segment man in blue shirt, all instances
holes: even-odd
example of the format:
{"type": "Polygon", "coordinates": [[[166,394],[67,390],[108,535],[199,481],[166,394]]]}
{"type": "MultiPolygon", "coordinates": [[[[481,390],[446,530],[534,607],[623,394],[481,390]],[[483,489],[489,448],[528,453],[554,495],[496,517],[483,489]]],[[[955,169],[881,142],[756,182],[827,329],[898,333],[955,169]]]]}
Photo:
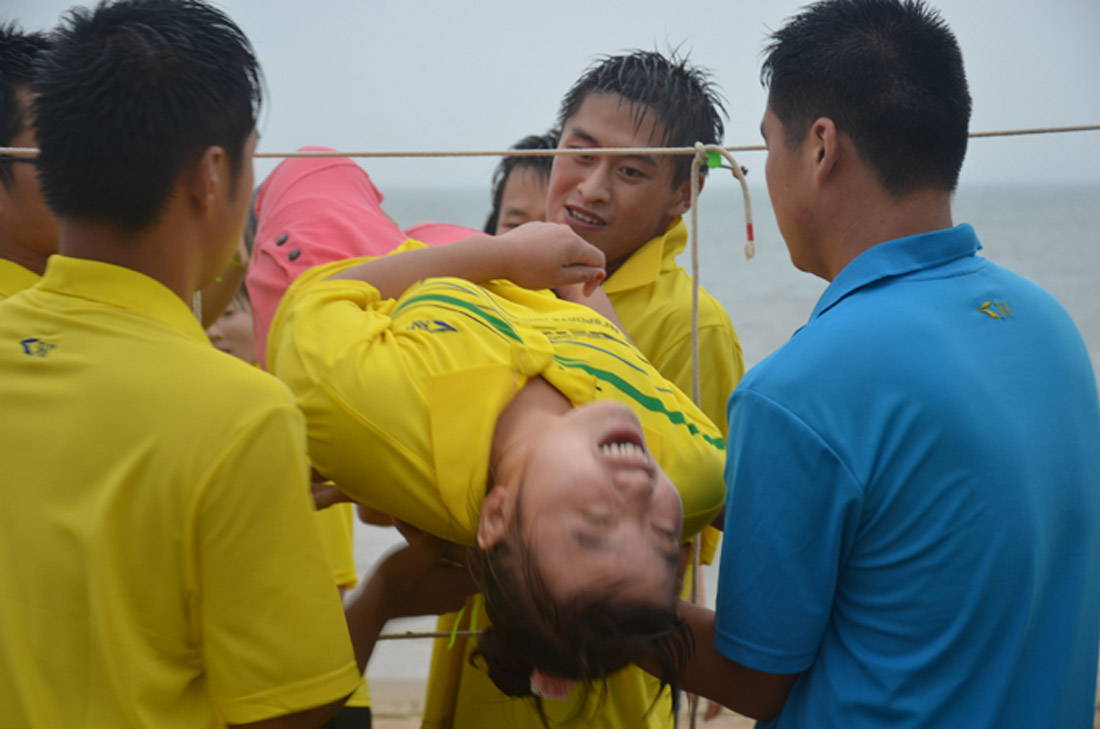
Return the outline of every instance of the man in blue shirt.
{"type": "Polygon", "coordinates": [[[771,38],[762,74],[770,95],[762,126],[769,153],[765,171],[772,203],[794,265],[831,282],[805,326],[744,378],[730,400],[726,520],[716,612],[684,605],[683,614],[695,631],[698,652],[684,674],[683,686],[778,727],[1092,727],[1100,626],[1100,421],[1095,376],[1080,335],[1062,307],[1041,288],[975,255],[981,246],[969,225],[952,226],[950,202],[967,145],[970,98],[957,41],[939,16],[915,0],[836,0],[810,5],[771,38]]]}

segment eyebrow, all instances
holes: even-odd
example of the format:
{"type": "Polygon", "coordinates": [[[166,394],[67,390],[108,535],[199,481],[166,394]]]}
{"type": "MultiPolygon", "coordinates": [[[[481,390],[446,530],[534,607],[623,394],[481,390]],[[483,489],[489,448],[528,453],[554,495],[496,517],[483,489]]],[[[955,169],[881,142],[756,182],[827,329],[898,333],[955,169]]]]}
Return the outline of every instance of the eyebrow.
{"type": "MultiPolygon", "coordinates": [[[[598,536],[583,531],[575,530],[570,533],[579,546],[600,551],[604,551],[608,549],[606,540],[598,536]]],[[[654,551],[662,560],[665,564],[673,569],[678,568],[680,555],[678,549],[674,549],[669,551],[663,550],[655,545],[651,545],[654,551]]]]}
{"type": "MultiPolygon", "coordinates": [[[[577,127],[572,127],[569,132],[569,136],[574,136],[598,148],[601,146],[596,138],[581,128],[577,127]]],[[[620,156],[625,159],[634,159],[655,167],[658,165],[657,159],[654,155],[638,154],[620,156]]]]}

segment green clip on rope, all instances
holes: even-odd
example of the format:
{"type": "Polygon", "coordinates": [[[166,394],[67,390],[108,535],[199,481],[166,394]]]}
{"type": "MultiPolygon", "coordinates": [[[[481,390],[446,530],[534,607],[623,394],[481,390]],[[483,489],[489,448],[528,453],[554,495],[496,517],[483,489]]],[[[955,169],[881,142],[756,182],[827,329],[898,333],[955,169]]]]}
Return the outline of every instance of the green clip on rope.
{"type": "Polygon", "coordinates": [[[706,161],[708,168],[713,169],[720,168],[722,163],[722,155],[716,151],[708,151],[706,154],[706,161]]]}
{"type": "Polygon", "coordinates": [[[465,612],[465,607],[464,605],[455,618],[452,628],[447,648],[448,651],[452,649],[456,640],[458,630],[461,619],[465,612]]]}
{"type": "MultiPolygon", "coordinates": [[[[482,597],[478,594],[473,601],[471,607],[470,622],[468,628],[469,631],[475,631],[478,620],[482,597]]],[[[466,608],[464,605],[457,615],[452,626],[450,637],[447,650],[451,650],[455,643],[460,623],[466,608]]]]}

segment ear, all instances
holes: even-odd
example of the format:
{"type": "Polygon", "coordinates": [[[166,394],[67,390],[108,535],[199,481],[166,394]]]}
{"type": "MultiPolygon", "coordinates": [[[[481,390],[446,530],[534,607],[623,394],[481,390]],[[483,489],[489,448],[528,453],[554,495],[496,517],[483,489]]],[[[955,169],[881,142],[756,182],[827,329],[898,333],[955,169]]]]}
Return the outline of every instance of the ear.
{"type": "Polygon", "coordinates": [[[806,153],[811,156],[810,161],[815,179],[821,182],[834,173],[840,161],[842,149],[839,133],[833,120],[827,117],[821,117],[814,121],[807,136],[806,145],[806,153]]]}
{"type": "Polygon", "coordinates": [[[498,485],[491,489],[482,503],[477,534],[477,544],[480,550],[486,551],[496,545],[507,533],[512,520],[515,504],[514,493],[508,488],[498,485]]]}
{"type": "MultiPolygon", "coordinates": [[[[665,216],[669,219],[684,215],[691,207],[691,182],[688,178],[678,185],[675,189],[672,201],[666,210],[665,216]]],[[[705,181],[705,177],[700,176],[699,192],[702,192],[703,186],[705,181]]]]}
{"type": "Polygon", "coordinates": [[[204,217],[213,210],[220,196],[224,196],[232,184],[228,154],[223,147],[215,145],[206,148],[193,165],[188,187],[191,198],[204,217]]]}

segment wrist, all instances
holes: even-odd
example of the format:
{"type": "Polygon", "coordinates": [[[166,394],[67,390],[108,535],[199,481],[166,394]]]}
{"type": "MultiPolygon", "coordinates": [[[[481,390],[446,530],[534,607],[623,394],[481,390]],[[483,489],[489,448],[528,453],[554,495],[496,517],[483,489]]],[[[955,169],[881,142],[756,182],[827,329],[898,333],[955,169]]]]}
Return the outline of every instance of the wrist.
{"type": "Polygon", "coordinates": [[[465,239],[466,249],[462,251],[462,258],[469,263],[476,273],[468,278],[476,283],[483,283],[495,279],[511,279],[512,267],[512,261],[509,253],[510,247],[497,237],[486,234],[478,234],[465,239]]]}

